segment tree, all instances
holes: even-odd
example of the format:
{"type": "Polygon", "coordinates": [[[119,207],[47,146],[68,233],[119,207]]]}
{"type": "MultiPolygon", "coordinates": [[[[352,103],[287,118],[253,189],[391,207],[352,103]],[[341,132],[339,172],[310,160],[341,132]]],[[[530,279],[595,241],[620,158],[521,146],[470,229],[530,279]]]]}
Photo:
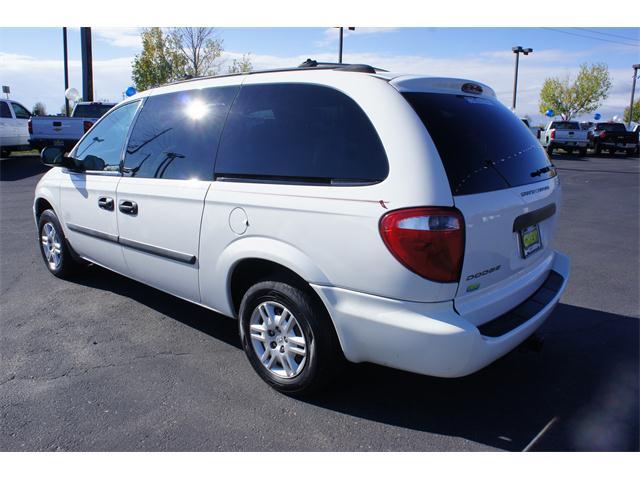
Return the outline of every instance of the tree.
{"type": "Polygon", "coordinates": [[[132,66],[132,78],[137,90],[141,91],[183,78],[186,73],[186,61],[177,50],[170,35],[165,35],[160,27],[152,27],[143,30],[141,34],[143,51],[134,58],[132,66]]]}
{"type": "MultiPolygon", "coordinates": [[[[640,123],[640,99],[633,103],[633,114],[631,120],[633,122],[640,123]]],[[[629,111],[629,107],[626,107],[624,111],[624,122],[627,123],[629,122],[629,116],[630,112],[629,111]]]]}
{"type": "Polygon", "coordinates": [[[46,110],[46,106],[41,102],[36,102],[32,109],[32,112],[34,116],[42,116],[47,115],[46,110]]]}
{"type": "Polygon", "coordinates": [[[185,73],[190,76],[197,77],[218,74],[218,65],[217,59],[221,56],[223,41],[216,36],[216,29],[208,27],[179,27],[170,29],[169,35],[171,46],[181,58],[185,65],[185,73]]]}
{"type": "Polygon", "coordinates": [[[253,70],[253,66],[251,61],[250,54],[243,54],[240,59],[234,58],[231,65],[228,68],[228,73],[232,74],[237,73],[245,73],[249,72],[253,70]]]}
{"type": "Polygon", "coordinates": [[[612,85],[611,78],[606,64],[602,63],[592,64],[593,65],[582,64],[577,76],[573,82],[569,76],[563,79],[557,77],[547,78],[544,82],[540,94],[539,111],[544,114],[549,108],[564,119],[568,120],[578,115],[595,111],[607,97],[612,85]]]}

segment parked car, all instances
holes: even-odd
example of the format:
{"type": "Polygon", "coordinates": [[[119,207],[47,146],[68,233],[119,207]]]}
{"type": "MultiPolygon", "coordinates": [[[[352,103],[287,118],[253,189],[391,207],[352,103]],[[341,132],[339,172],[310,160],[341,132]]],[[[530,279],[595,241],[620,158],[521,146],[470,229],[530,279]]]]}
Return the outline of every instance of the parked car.
{"type": "Polygon", "coordinates": [[[27,124],[31,114],[24,106],[17,102],[6,99],[0,99],[0,157],[7,157],[14,151],[28,150],[31,148],[29,144],[29,134],[27,124]]]}
{"type": "Polygon", "coordinates": [[[587,149],[588,143],[587,132],[581,129],[579,123],[574,121],[551,121],[541,135],[541,144],[546,147],[548,154],[552,155],[555,149],[562,149],[569,153],[577,152],[584,157],[587,153],[587,149]]]}
{"type": "Polygon", "coordinates": [[[595,124],[588,133],[590,148],[594,149],[596,154],[600,154],[604,151],[614,155],[616,151],[622,150],[628,155],[633,155],[637,148],[638,144],[638,132],[631,132],[627,130],[624,124],[613,122],[601,122],[595,124]]]}
{"type": "Polygon", "coordinates": [[[75,106],[70,117],[58,116],[42,116],[32,117],[29,121],[29,132],[30,136],[29,141],[33,148],[40,150],[46,146],[63,146],[68,152],[75,144],[93,124],[113,107],[116,103],[88,102],[79,102],[75,106]]]}
{"type": "Polygon", "coordinates": [[[37,184],[33,207],[42,257],[51,274],[62,278],[76,273],[84,262],[94,263],[238,320],[241,342],[249,362],[261,378],[280,391],[300,394],[320,387],[336,376],[342,357],[352,362],[371,362],[403,370],[442,377],[461,377],[483,368],[531,336],[552,312],[567,284],[570,260],[552,247],[561,192],[558,176],[543,149],[516,116],[497,100],[491,87],[466,80],[397,75],[364,65],[319,65],[312,67],[185,81],[139,93],[119,104],[92,127],[66,157],[58,147],[42,151],[43,162],[54,167],[37,184]]]}
{"type": "Polygon", "coordinates": [[[524,117],[520,117],[520,119],[536,138],[539,139],[540,137],[541,128],[536,126],[531,126],[528,118],[524,117]]]}

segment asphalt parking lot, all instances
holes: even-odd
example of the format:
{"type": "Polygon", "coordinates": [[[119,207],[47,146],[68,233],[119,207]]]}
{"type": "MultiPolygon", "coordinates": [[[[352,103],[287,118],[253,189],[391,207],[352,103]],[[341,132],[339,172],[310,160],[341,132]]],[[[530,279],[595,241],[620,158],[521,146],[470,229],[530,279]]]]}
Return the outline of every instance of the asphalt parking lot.
{"type": "Polygon", "coordinates": [[[276,393],[257,378],[240,349],[235,322],[95,266],[73,281],[60,281],[48,273],[39,255],[31,209],[34,186],[45,170],[37,157],[22,155],[0,161],[0,450],[117,450],[224,451],[375,450],[463,451],[470,450],[639,450],[639,237],[640,159],[554,156],[565,192],[556,246],[572,257],[572,277],[563,301],[540,331],[546,342],[541,352],[520,348],[483,370],[466,378],[449,380],[419,376],[370,365],[349,365],[333,390],[305,402],[276,393]]]}

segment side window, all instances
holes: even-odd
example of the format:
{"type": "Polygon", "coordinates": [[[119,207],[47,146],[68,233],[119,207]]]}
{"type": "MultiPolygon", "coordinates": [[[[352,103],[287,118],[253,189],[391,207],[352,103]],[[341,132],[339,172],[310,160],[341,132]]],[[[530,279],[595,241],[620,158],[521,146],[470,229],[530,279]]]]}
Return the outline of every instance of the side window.
{"type": "Polygon", "coordinates": [[[21,105],[20,104],[15,102],[11,102],[13,107],[13,109],[17,119],[29,119],[31,115],[29,111],[21,105]]]}
{"type": "Polygon", "coordinates": [[[75,148],[74,156],[76,160],[83,163],[86,170],[93,170],[118,171],[122,152],[130,126],[139,104],[137,100],[118,108],[103,118],[75,148]]]}
{"type": "Polygon", "coordinates": [[[383,180],[388,175],[388,164],[384,148],[371,122],[355,101],[335,89],[311,84],[262,84],[243,86],[229,114],[216,161],[216,175],[300,180],[325,183],[334,182],[375,182],[383,180]]]}
{"type": "Polygon", "coordinates": [[[0,118],[12,118],[12,117],[8,104],[5,102],[0,102],[0,118]]]}
{"type": "Polygon", "coordinates": [[[239,88],[234,86],[178,92],[148,97],[136,121],[128,144],[124,163],[125,171],[131,176],[147,178],[186,179],[212,180],[213,176],[213,166],[219,139],[227,114],[239,88]]]}

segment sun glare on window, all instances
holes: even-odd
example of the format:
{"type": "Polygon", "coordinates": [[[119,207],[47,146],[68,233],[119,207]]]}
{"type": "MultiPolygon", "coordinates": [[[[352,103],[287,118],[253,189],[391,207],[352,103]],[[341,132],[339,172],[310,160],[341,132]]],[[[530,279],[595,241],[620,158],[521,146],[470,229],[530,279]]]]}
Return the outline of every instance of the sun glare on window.
{"type": "Polygon", "coordinates": [[[185,108],[185,112],[188,117],[193,120],[200,120],[206,116],[209,110],[209,106],[200,100],[196,99],[191,101],[187,104],[185,108]]]}

